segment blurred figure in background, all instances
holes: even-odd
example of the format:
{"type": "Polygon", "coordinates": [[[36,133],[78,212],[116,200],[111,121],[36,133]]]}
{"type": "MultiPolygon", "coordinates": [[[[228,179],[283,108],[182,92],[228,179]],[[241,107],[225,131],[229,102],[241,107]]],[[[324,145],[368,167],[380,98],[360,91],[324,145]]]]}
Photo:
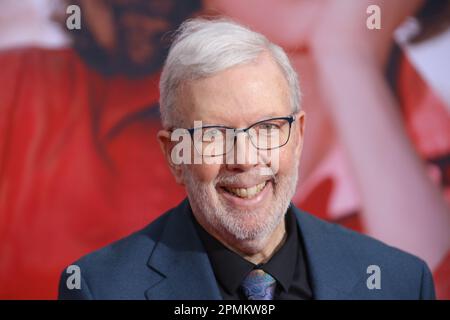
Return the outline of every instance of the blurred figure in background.
{"type": "MultiPolygon", "coordinates": [[[[77,32],[70,32],[73,38],[73,47],[78,53],[89,65],[105,74],[111,75],[116,74],[122,74],[132,76],[145,76],[159,71],[163,63],[170,44],[168,32],[175,30],[180,23],[195,11],[200,10],[200,1],[162,0],[103,0],[99,1],[77,0],[69,3],[79,5],[90,28],[83,28],[77,32]]],[[[66,16],[64,14],[62,22],[64,24],[66,16]]]]}
{"type": "MultiPolygon", "coordinates": [[[[172,180],[160,154],[155,137],[159,127],[159,116],[157,107],[159,72],[168,48],[161,39],[169,32],[176,29],[180,22],[200,11],[201,3],[196,0],[103,0],[91,1],[70,1],[80,6],[82,14],[82,30],[67,30],[73,48],[42,48],[23,41],[18,48],[5,48],[0,53],[0,215],[0,298],[56,298],[58,277],[61,268],[74,258],[117,239],[146,224],[158,213],[166,210],[185,195],[183,191],[172,180]]],[[[65,2],[57,2],[62,11],[57,18],[65,28],[65,2]]]]}
{"type": "MultiPolygon", "coordinates": [[[[358,6],[347,1],[339,5],[333,4],[327,8],[323,21],[311,36],[312,55],[317,67],[318,84],[338,137],[343,146],[359,195],[360,230],[394,246],[415,254],[427,261],[435,276],[438,298],[450,298],[449,258],[450,238],[450,199],[445,177],[448,173],[448,165],[436,166],[435,158],[444,159],[450,154],[450,115],[441,94],[426,84],[404,55],[400,55],[398,72],[391,77],[393,86],[389,86],[385,73],[394,44],[393,33],[408,16],[420,15],[437,1],[358,2],[358,6]],[[369,5],[375,3],[379,5],[383,14],[382,29],[377,32],[358,27],[363,20],[359,16],[369,5]],[[333,38],[328,35],[332,25],[339,38],[333,38]],[[398,87],[397,97],[393,94],[398,87]]],[[[440,8],[441,15],[432,17],[437,22],[448,22],[450,18],[448,8],[440,8]]],[[[423,33],[429,30],[430,25],[421,23],[423,33]]],[[[442,52],[437,55],[443,57],[449,54],[447,45],[447,53],[442,52]]],[[[450,89],[448,75],[445,86],[450,89]]],[[[440,51],[437,46],[431,50],[440,51]]]]}

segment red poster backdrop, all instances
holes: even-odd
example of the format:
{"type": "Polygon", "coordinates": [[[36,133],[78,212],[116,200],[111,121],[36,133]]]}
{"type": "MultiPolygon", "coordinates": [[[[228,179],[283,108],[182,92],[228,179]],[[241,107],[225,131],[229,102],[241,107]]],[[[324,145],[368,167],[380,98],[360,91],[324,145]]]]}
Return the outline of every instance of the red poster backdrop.
{"type": "MultiPolygon", "coordinates": [[[[79,257],[143,227],[184,197],[184,189],[176,184],[165,163],[156,140],[156,133],[160,127],[157,104],[158,96],[159,65],[138,75],[134,67],[165,45],[160,41],[162,32],[176,27],[158,19],[140,25],[138,16],[128,14],[129,25],[122,26],[130,38],[142,43],[142,34],[150,37],[150,44],[137,47],[131,42],[122,42],[125,59],[115,59],[114,42],[106,22],[117,17],[108,16],[108,5],[100,0],[93,6],[78,0],[87,32],[77,36],[65,29],[64,10],[67,3],[60,1],[54,10],[50,1],[6,1],[0,25],[4,26],[0,35],[0,279],[0,299],[56,299],[59,276],[64,267],[79,257]],[[35,13],[58,11],[62,19],[35,13]],[[155,37],[148,34],[157,29],[155,37]]],[[[439,299],[450,299],[449,214],[450,102],[444,88],[450,92],[450,78],[441,76],[428,62],[432,60],[445,72],[450,40],[448,27],[433,27],[433,22],[448,19],[448,7],[433,9],[432,2],[410,1],[399,5],[381,6],[387,35],[373,38],[367,31],[352,33],[353,42],[349,42],[348,30],[365,29],[366,10],[367,4],[338,6],[336,1],[239,1],[204,1],[202,10],[195,0],[189,4],[193,7],[148,6],[148,12],[165,17],[171,12],[181,12],[175,22],[188,16],[206,12],[228,16],[265,34],[289,52],[299,74],[308,124],[297,193],[293,201],[302,208],[316,215],[368,234],[425,259],[432,269],[439,299]],[[402,119],[402,125],[393,130],[384,122],[379,129],[397,133],[412,144],[403,159],[424,163],[419,171],[395,170],[391,180],[405,182],[408,188],[379,207],[375,199],[363,194],[372,185],[383,185],[387,175],[381,168],[375,179],[357,173],[375,170],[393,150],[389,143],[362,168],[357,155],[369,151],[345,138],[348,133],[341,123],[338,107],[340,96],[327,97],[327,92],[342,92],[343,99],[356,93],[370,95],[375,87],[373,79],[380,75],[395,98],[395,114],[402,119]],[[415,45],[395,39],[393,30],[413,15],[423,27],[415,45]],[[365,48],[359,47],[358,37],[377,48],[389,48],[379,55],[385,60],[382,64],[368,60],[359,65],[353,62],[365,48]],[[339,78],[360,75],[360,87],[351,92],[339,91],[339,78]],[[427,195],[417,201],[422,209],[418,212],[397,210],[414,202],[409,195],[416,192],[427,195]],[[326,55],[317,51],[324,44],[335,50],[326,55]],[[378,66],[363,74],[366,65],[378,66]]],[[[348,105],[346,120],[357,128],[360,120],[348,105]]],[[[144,1],[120,1],[124,14],[144,1]]],[[[375,141],[368,139],[362,146],[371,145],[375,141]]],[[[409,168],[407,164],[398,163],[398,167],[409,168]]]]}

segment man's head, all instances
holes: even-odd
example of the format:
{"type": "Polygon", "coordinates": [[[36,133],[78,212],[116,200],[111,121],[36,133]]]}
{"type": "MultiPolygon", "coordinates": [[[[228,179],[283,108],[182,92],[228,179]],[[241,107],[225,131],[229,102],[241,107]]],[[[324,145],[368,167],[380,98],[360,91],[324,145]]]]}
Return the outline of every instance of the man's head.
{"type": "Polygon", "coordinates": [[[167,44],[162,43],[163,35],[177,28],[182,21],[192,16],[201,9],[201,0],[75,0],[70,3],[80,5],[83,15],[83,27],[79,30],[71,30],[69,33],[73,39],[73,45],[83,59],[89,64],[100,71],[107,74],[125,74],[131,76],[147,75],[160,69],[166,56],[168,48],[167,44]]]}
{"type": "MultiPolygon", "coordinates": [[[[283,50],[270,42],[263,36],[233,22],[222,19],[211,20],[196,19],[183,23],[169,52],[160,81],[161,96],[160,101],[162,120],[164,129],[157,135],[172,171],[178,183],[185,185],[193,212],[200,224],[209,232],[232,247],[249,254],[257,252],[265,246],[274,232],[282,225],[283,218],[295,191],[297,179],[297,169],[303,142],[304,115],[300,108],[300,95],[297,76],[283,50]],[[202,121],[202,126],[222,126],[230,128],[253,128],[235,134],[225,155],[218,157],[220,161],[204,163],[176,165],[173,156],[174,143],[170,136],[174,128],[194,128],[194,121],[202,121]],[[274,144],[277,148],[271,152],[262,152],[259,133],[276,132],[281,136],[274,144]],[[234,160],[242,154],[244,161],[229,161],[231,156],[234,160]],[[273,118],[278,119],[251,126],[256,123],[273,118]],[[250,161],[252,154],[257,161],[250,161]]],[[[193,148],[191,153],[202,153],[197,148],[193,148]]],[[[196,127],[191,133],[203,130],[196,127]]],[[[208,157],[203,152],[202,159],[208,157]]],[[[192,142],[196,141],[192,133],[192,142]]]]}

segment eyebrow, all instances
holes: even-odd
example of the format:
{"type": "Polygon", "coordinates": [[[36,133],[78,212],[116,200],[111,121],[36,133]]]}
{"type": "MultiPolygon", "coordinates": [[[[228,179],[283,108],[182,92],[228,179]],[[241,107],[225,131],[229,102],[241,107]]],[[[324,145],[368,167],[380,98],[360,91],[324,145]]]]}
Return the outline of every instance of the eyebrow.
{"type": "MultiPolygon", "coordinates": [[[[271,114],[265,115],[265,116],[253,121],[246,125],[251,125],[255,123],[275,118],[290,116],[292,113],[281,115],[273,113],[269,113],[271,114]]],[[[201,120],[203,124],[203,126],[220,126],[233,128],[235,128],[230,125],[222,123],[217,123],[211,122],[211,123],[204,120],[201,120]]]]}

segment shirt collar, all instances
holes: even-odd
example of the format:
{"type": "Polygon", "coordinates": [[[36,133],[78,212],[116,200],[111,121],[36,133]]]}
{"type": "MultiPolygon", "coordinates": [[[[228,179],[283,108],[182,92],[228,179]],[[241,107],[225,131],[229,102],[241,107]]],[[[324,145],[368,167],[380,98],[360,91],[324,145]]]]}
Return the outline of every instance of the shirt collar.
{"type": "Polygon", "coordinates": [[[299,248],[299,241],[297,223],[293,212],[289,209],[285,217],[287,236],[285,242],[266,264],[256,265],[246,260],[238,254],[229,249],[211,235],[202,227],[198,223],[192,213],[191,214],[198,233],[208,255],[217,280],[224,290],[231,294],[237,291],[242,282],[249,272],[255,268],[261,268],[275,278],[281,286],[283,291],[288,291],[293,279],[296,266],[299,248]]]}

